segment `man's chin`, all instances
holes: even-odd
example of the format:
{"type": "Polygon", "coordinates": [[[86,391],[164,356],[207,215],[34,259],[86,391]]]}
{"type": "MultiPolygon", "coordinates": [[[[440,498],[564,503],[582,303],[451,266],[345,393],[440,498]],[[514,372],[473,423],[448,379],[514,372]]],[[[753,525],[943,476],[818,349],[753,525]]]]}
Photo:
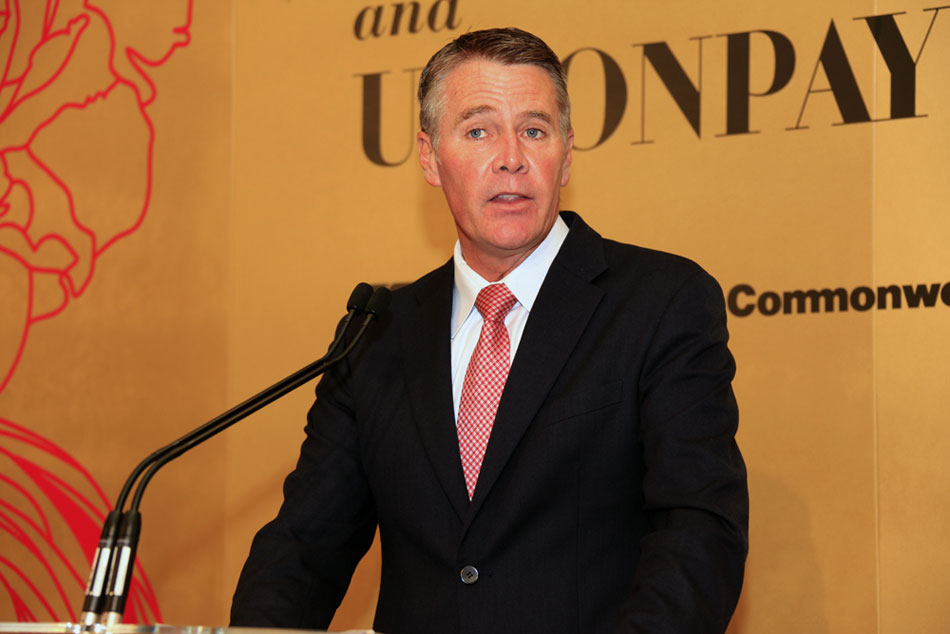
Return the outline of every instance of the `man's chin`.
{"type": "Polygon", "coordinates": [[[495,257],[506,258],[514,257],[528,254],[536,248],[543,240],[546,234],[541,236],[537,231],[511,232],[495,236],[488,246],[495,257]]]}

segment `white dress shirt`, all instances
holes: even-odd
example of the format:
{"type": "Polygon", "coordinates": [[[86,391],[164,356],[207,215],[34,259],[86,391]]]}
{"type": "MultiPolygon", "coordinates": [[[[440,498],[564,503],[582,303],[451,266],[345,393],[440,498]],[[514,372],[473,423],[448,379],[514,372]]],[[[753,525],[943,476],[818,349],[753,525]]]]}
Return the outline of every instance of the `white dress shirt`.
{"type": "MultiPolygon", "coordinates": [[[[471,268],[463,258],[459,242],[456,242],[453,259],[455,271],[451,323],[451,366],[454,410],[457,417],[464,379],[470,359],[480,335],[483,319],[474,304],[479,291],[484,287],[497,282],[488,282],[471,268]]],[[[526,322],[542,283],[569,230],[565,222],[559,216],[548,235],[529,256],[501,280],[518,300],[507,316],[505,322],[510,342],[510,362],[514,359],[526,322]]]]}

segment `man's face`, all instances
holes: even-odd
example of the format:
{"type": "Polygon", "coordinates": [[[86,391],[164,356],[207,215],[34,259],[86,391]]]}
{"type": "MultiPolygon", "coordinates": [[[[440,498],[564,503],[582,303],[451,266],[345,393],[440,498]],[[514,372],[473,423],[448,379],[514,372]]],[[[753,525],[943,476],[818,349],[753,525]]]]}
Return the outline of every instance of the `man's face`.
{"type": "Polygon", "coordinates": [[[418,138],[420,160],[428,184],[442,188],[457,227],[462,252],[469,265],[489,281],[497,280],[520,263],[545,237],[555,221],[559,208],[559,189],[568,183],[573,131],[566,140],[561,136],[554,85],[546,71],[535,65],[508,65],[477,59],[462,63],[446,77],[443,87],[444,105],[439,122],[439,147],[436,151],[428,134],[420,132],[418,138]]]}

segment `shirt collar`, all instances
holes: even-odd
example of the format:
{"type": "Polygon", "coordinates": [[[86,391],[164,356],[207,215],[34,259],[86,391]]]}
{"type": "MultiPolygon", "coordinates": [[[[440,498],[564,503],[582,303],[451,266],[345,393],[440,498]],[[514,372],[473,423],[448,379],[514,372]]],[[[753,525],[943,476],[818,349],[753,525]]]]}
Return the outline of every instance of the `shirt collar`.
{"type": "MultiPolygon", "coordinates": [[[[530,313],[543,281],[569,231],[569,227],[559,215],[546,237],[525,260],[501,280],[505,283],[521,305],[530,313]]],[[[466,263],[461,252],[460,243],[456,241],[453,258],[455,275],[454,280],[451,337],[455,336],[473,309],[478,292],[484,287],[490,284],[466,263]]]]}

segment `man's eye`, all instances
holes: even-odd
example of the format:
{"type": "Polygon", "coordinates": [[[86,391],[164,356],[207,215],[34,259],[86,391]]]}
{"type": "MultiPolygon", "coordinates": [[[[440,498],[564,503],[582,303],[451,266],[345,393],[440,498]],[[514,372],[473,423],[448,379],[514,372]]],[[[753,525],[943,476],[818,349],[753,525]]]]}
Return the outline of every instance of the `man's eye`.
{"type": "Polygon", "coordinates": [[[538,139],[544,136],[544,132],[537,128],[530,128],[525,131],[526,136],[533,139],[538,139]]]}
{"type": "Polygon", "coordinates": [[[484,129],[473,129],[468,132],[468,136],[474,139],[479,139],[484,138],[486,133],[484,129]]]}

